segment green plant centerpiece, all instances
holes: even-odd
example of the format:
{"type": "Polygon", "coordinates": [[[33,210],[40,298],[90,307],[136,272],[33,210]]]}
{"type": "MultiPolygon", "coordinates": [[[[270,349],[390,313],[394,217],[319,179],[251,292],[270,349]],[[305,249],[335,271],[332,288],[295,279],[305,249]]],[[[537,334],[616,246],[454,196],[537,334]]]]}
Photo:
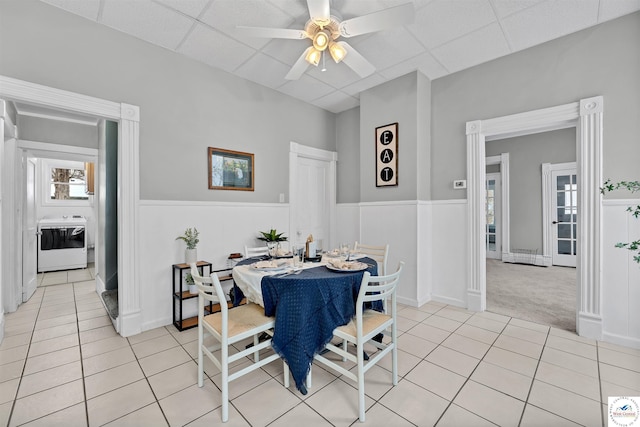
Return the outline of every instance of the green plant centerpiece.
{"type": "MultiPolygon", "coordinates": [[[[613,184],[609,178],[600,189],[602,194],[612,191],[621,189],[625,189],[633,193],[639,191],[640,191],[640,181],[621,181],[613,184]]],[[[616,243],[616,248],[625,248],[638,253],[632,257],[634,261],[640,264],[640,239],[636,239],[635,241],[624,243],[616,243]]],[[[640,218],[640,204],[634,207],[631,206],[626,209],[630,214],[636,218],[640,218]]]]}
{"type": "Polygon", "coordinates": [[[188,263],[197,262],[197,253],[196,249],[199,242],[199,232],[195,227],[191,228],[191,227],[186,229],[183,235],[177,237],[175,240],[183,240],[186,245],[185,258],[185,262],[188,263]]]}
{"type": "Polygon", "coordinates": [[[282,233],[278,233],[276,229],[272,229],[268,232],[260,232],[261,236],[258,237],[258,241],[259,240],[267,242],[276,242],[287,241],[287,237],[283,236],[284,232],[282,233]]]}
{"type": "Polygon", "coordinates": [[[268,249],[269,256],[273,257],[277,255],[277,251],[281,241],[287,241],[287,237],[283,236],[284,232],[278,233],[276,229],[270,229],[269,232],[260,231],[261,236],[258,237],[258,240],[265,241],[268,249]]]}

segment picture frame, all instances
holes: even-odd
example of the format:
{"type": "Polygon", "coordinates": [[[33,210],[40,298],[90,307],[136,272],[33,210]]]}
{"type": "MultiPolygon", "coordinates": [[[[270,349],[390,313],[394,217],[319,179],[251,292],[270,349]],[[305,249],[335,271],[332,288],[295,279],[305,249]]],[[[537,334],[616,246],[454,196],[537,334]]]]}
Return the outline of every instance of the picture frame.
{"type": "Polygon", "coordinates": [[[208,188],[212,190],[227,190],[254,191],[254,178],[255,174],[254,155],[255,154],[212,147],[208,147],[208,188]]]}
{"type": "Polygon", "coordinates": [[[376,178],[376,187],[398,186],[398,122],[378,127],[375,130],[376,178]]]}

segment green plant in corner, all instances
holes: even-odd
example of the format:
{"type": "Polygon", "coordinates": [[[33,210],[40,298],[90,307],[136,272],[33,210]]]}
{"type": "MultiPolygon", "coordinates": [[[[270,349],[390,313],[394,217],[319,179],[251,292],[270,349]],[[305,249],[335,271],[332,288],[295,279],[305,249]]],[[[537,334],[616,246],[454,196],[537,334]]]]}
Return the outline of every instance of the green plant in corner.
{"type": "Polygon", "coordinates": [[[193,278],[190,272],[185,275],[185,283],[188,285],[194,285],[195,283],[193,278]]]}
{"type": "Polygon", "coordinates": [[[272,229],[268,232],[260,232],[261,236],[258,237],[259,240],[267,242],[274,242],[287,241],[287,237],[283,236],[284,232],[279,234],[276,230],[276,229],[272,229]]]}
{"type": "Polygon", "coordinates": [[[198,238],[199,234],[198,230],[194,227],[195,228],[187,228],[182,236],[178,236],[175,240],[183,240],[186,244],[188,249],[195,249],[199,242],[198,238]]]}
{"type": "MultiPolygon", "coordinates": [[[[634,192],[640,191],[640,181],[621,181],[613,184],[609,178],[600,189],[602,195],[603,193],[621,189],[625,189],[633,193],[634,192]]],[[[616,243],[616,248],[625,248],[631,251],[636,251],[638,254],[633,256],[634,261],[640,264],[640,239],[636,239],[635,241],[624,243],[616,243]]],[[[636,218],[640,218],[640,204],[635,207],[631,206],[626,209],[636,218]]]]}

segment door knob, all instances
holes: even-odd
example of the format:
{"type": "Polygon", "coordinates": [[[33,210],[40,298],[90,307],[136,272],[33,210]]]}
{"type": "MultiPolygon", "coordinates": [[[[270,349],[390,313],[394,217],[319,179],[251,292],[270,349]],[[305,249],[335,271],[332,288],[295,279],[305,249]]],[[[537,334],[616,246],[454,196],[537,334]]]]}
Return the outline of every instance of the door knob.
{"type": "Polygon", "coordinates": [[[554,225],[559,223],[557,222],[559,221],[552,221],[552,225],[553,223],[554,225]]]}

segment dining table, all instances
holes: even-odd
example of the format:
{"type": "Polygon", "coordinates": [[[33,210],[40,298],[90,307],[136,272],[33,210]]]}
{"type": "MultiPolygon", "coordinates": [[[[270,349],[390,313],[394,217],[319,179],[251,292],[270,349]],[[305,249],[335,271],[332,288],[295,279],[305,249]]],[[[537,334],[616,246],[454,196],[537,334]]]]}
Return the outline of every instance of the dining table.
{"type": "MultiPolygon", "coordinates": [[[[319,262],[305,262],[300,269],[293,269],[292,260],[282,259],[281,267],[260,269],[255,266],[266,257],[249,258],[239,262],[231,271],[234,281],[233,304],[238,305],[243,298],[264,307],[265,316],[275,316],[275,325],[272,340],[272,347],[287,363],[299,391],[303,394],[307,394],[305,383],[315,355],[321,352],[332,339],[334,329],[348,323],[355,315],[356,302],[364,272],[368,271],[371,275],[377,275],[378,266],[375,260],[355,254],[355,262],[363,263],[362,270],[345,270],[334,268],[326,256],[319,262]]],[[[382,303],[371,308],[382,311],[382,303]]]]}

